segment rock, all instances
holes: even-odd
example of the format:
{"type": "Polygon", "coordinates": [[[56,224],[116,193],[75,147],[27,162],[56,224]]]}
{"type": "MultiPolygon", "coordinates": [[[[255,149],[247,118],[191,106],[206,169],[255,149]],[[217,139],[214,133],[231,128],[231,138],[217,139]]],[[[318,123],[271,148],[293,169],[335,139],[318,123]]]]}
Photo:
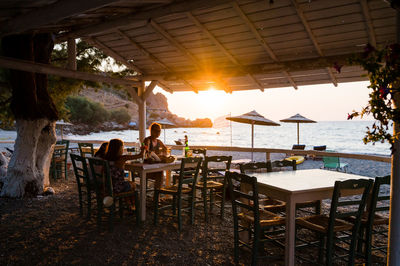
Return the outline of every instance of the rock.
{"type": "Polygon", "coordinates": [[[54,189],[51,187],[46,187],[43,192],[42,194],[43,196],[54,195],[55,193],[54,189]]]}

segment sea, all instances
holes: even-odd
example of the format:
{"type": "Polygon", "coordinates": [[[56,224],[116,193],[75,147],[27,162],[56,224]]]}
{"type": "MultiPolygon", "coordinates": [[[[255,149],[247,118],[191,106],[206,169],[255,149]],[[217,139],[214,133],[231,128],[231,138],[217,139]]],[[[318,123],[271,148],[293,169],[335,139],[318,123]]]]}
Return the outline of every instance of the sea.
{"type": "MultiPolygon", "coordinates": [[[[307,149],[311,149],[315,146],[326,145],[328,150],[347,153],[382,155],[390,155],[390,145],[386,143],[364,144],[362,139],[366,135],[367,127],[372,127],[373,121],[321,121],[317,123],[307,124],[300,124],[300,144],[305,144],[307,149]]],[[[186,134],[189,140],[189,145],[222,146],[251,147],[251,125],[247,124],[231,123],[231,126],[216,128],[179,128],[163,129],[160,138],[163,141],[167,144],[175,144],[174,140],[183,139],[186,134]]],[[[297,123],[281,123],[281,126],[254,126],[254,147],[259,148],[274,148],[291,149],[293,144],[297,144],[297,123]]],[[[125,130],[121,131],[114,131],[93,133],[86,135],[64,135],[64,138],[72,140],[109,140],[113,138],[118,138],[128,142],[137,142],[139,134],[137,130],[125,130]]],[[[17,132],[0,130],[0,142],[5,141],[15,140],[17,132]]],[[[146,135],[150,135],[147,129],[146,135]]],[[[1,147],[6,144],[0,144],[1,147]]]]}

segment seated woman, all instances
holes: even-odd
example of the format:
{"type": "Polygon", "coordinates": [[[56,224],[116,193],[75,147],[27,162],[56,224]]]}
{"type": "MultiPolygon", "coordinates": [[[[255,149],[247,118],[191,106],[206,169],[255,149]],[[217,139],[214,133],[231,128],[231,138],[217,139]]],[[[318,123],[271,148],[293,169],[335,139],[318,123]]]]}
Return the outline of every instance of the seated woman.
{"type": "MultiPolygon", "coordinates": [[[[147,153],[153,152],[158,156],[166,156],[167,154],[167,148],[163,143],[162,141],[157,138],[160,136],[161,130],[161,125],[157,123],[152,123],[150,126],[150,136],[145,138],[143,142],[147,153]]],[[[162,182],[163,172],[158,172],[154,173],[151,173],[147,174],[147,178],[155,179],[155,183],[154,185],[156,189],[157,189],[161,188],[162,182]]]]}
{"type": "MultiPolygon", "coordinates": [[[[124,165],[127,160],[132,160],[142,158],[143,148],[139,154],[133,155],[123,155],[124,145],[122,140],[118,139],[113,139],[109,142],[107,151],[104,159],[109,161],[110,167],[110,171],[113,187],[113,193],[120,193],[135,190],[135,182],[125,181],[124,165]]],[[[133,199],[131,199],[130,206],[133,207],[133,199]]]]}
{"type": "Polygon", "coordinates": [[[96,152],[94,155],[94,157],[99,157],[97,158],[105,159],[105,157],[107,150],[108,146],[108,142],[103,142],[105,143],[102,143],[100,147],[96,152]]]}

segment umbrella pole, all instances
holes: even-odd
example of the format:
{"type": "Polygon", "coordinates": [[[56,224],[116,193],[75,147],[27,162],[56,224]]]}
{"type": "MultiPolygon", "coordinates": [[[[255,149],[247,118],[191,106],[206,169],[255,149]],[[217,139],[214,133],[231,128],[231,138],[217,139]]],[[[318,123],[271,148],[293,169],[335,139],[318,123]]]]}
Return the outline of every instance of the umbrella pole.
{"type": "Polygon", "coordinates": [[[299,146],[299,123],[297,123],[297,143],[299,146]]]}
{"type": "Polygon", "coordinates": [[[255,161],[253,160],[253,156],[254,140],[254,123],[252,123],[251,130],[251,149],[252,147],[251,154],[251,161],[255,161]]]}
{"type": "Polygon", "coordinates": [[[164,127],[164,145],[166,142],[166,129],[164,127]]]}
{"type": "Polygon", "coordinates": [[[63,125],[61,125],[61,140],[63,140],[63,125]]]}

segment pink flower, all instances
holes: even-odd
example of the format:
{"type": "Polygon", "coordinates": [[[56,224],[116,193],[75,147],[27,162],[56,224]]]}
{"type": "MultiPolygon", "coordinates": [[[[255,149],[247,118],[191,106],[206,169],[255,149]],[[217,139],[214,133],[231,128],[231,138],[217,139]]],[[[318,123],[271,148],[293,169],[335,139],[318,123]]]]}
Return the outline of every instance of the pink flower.
{"type": "Polygon", "coordinates": [[[336,62],[334,62],[333,68],[339,73],[341,73],[341,69],[343,66],[344,65],[340,65],[336,62]]]}

